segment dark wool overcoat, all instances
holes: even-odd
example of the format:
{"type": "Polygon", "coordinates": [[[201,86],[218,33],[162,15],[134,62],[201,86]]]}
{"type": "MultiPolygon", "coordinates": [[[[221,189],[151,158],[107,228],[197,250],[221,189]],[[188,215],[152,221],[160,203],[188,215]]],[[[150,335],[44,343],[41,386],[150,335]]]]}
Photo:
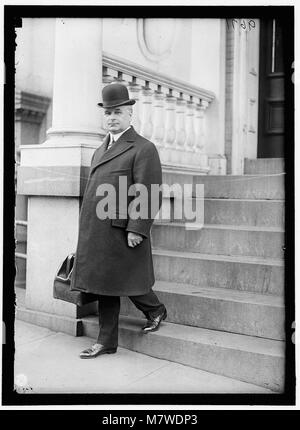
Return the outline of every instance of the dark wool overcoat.
{"type": "MultiPolygon", "coordinates": [[[[119,176],[126,177],[127,189],[134,184],[144,184],[149,192],[149,202],[148,215],[150,215],[151,184],[161,185],[162,179],[161,165],[158,153],[154,144],[141,136],[131,127],[107,150],[109,135],[105,138],[103,144],[93,153],[88,181],[84,193],[80,214],[78,241],[71,283],[71,289],[102,295],[117,296],[130,296],[147,294],[155,282],[153,267],[150,235],[150,231],[155,215],[146,219],[135,219],[130,216],[133,200],[138,198],[141,194],[137,191],[128,197],[125,206],[119,204],[119,176]],[[100,184],[111,184],[116,191],[115,208],[115,217],[110,215],[105,219],[99,219],[99,206],[108,195],[99,191],[100,184]],[[143,241],[134,248],[129,247],[127,241],[127,235],[129,231],[137,233],[143,236],[143,241]]],[[[161,192],[159,198],[158,209],[161,204],[161,192]]]]}

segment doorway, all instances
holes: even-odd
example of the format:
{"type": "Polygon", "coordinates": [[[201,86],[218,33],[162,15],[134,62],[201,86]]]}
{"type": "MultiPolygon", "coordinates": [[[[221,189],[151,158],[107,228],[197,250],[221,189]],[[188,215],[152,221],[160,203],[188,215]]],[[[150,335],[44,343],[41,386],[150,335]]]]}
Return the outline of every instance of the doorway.
{"type": "Polygon", "coordinates": [[[283,24],[279,19],[270,19],[266,20],[261,20],[260,31],[260,38],[259,97],[258,134],[258,143],[257,158],[275,158],[284,156],[284,135],[285,131],[284,118],[285,101],[284,86],[285,75],[284,71],[283,24]]]}

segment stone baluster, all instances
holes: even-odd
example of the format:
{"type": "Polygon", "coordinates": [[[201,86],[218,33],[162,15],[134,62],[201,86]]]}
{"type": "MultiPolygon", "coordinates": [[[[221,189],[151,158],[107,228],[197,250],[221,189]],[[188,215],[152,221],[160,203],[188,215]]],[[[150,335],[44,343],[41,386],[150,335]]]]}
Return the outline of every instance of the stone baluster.
{"type": "Polygon", "coordinates": [[[201,100],[199,100],[199,104],[196,104],[195,117],[195,151],[197,152],[201,152],[202,148],[202,143],[203,145],[202,138],[201,134],[202,132],[202,122],[201,118],[202,114],[201,107],[200,102],[201,104],[201,100]]]}
{"type": "Polygon", "coordinates": [[[171,148],[173,147],[176,136],[176,118],[175,114],[176,104],[176,98],[172,96],[172,91],[170,88],[169,93],[166,97],[165,101],[166,103],[166,107],[165,130],[163,142],[164,142],[166,148],[171,148]]]}
{"type": "Polygon", "coordinates": [[[188,101],[187,105],[186,126],[187,132],[186,143],[185,147],[186,146],[187,150],[192,151],[194,150],[196,146],[195,131],[194,124],[195,104],[193,103],[193,99],[191,95],[190,97],[190,101],[188,101]]]}
{"type": "Polygon", "coordinates": [[[151,115],[152,117],[152,95],[153,93],[149,86],[149,82],[147,80],[144,88],[143,86],[142,95],[142,104],[141,123],[141,127],[140,131],[141,135],[148,139],[150,139],[151,138],[153,129],[152,120],[151,115]]]}
{"type": "Polygon", "coordinates": [[[176,149],[184,149],[184,147],[186,140],[186,125],[185,118],[186,106],[186,102],[183,98],[181,93],[180,92],[180,96],[177,100],[176,113],[176,138],[175,143],[176,149]]]}
{"type": "Polygon", "coordinates": [[[162,146],[164,135],[164,95],[161,91],[161,87],[159,84],[158,87],[157,92],[156,90],[154,94],[153,113],[153,130],[152,139],[157,146],[162,146]]]}
{"type": "Polygon", "coordinates": [[[141,126],[140,115],[140,111],[141,105],[139,100],[140,100],[141,87],[136,83],[136,77],[132,77],[132,82],[129,83],[128,89],[130,97],[131,98],[135,100],[136,102],[133,106],[133,111],[132,124],[135,129],[139,134],[141,126]]]}
{"type": "Polygon", "coordinates": [[[196,128],[196,143],[195,150],[198,152],[204,153],[205,151],[205,111],[208,105],[207,101],[200,100],[200,102],[196,107],[195,130],[196,128]]]}

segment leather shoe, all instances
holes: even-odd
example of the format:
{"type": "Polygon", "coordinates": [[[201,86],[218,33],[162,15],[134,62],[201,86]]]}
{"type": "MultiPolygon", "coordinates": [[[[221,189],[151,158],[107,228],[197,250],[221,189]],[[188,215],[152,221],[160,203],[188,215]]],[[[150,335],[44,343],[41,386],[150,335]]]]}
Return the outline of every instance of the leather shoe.
{"type": "Polygon", "coordinates": [[[84,359],[95,358],[100,355],[105,354],[112,354],[116,352],[118,348],[106,347],[101,344],[97,343],[88,348],[80,353],[80,358],[84,359]]]}
{"type": "Polygon", "coordinates": [[[146,333],[156,331],[158,330],[160,325],[162,321],[166,319],[167,315],[167,313],[166,308],[163,313],[154,318],[148,320],[146,324],[142,329],[143,332],[146,333]]]}

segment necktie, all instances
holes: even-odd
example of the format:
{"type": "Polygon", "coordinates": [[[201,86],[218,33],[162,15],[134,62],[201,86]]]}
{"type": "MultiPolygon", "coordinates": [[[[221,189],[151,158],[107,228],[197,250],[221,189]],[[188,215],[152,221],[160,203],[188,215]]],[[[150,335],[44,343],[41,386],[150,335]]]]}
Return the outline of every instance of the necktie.
{"type": "Polygon", "coordinates": [[[111,147],[115,142],[113,137],[111,135],[111,139],[107,147],[107,150],[111,148],[111,147]]]}

